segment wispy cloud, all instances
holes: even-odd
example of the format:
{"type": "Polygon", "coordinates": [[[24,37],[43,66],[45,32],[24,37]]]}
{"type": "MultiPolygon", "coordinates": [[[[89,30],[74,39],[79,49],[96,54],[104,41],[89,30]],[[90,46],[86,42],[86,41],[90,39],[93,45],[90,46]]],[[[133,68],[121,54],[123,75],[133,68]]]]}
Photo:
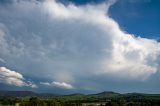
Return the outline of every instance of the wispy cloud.
{"type": "Polygon", "coordinates": [[[40,82],[41,85],[50,86],[61,88],[66,89],[73,89],[74,87],[70,84],[63,82],[59,82],[53,81],[52,83],[46,82],[40,82]]]}
{"type": "Polygon", "coordinates": [[[7,62],[3,59],[1,58],[0,58],[0,62],[5,63],[7,62]]]}

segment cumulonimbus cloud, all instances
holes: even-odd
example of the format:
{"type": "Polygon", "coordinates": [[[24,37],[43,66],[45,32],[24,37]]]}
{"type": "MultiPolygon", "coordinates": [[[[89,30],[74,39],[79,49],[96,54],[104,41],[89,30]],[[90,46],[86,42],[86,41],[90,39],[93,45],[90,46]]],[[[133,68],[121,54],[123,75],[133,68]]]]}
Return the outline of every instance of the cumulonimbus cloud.
{"type": "Polygon", "coordinates": [[[63,21],[72,20],[79,20],[85,23],[89,24],[93,24],[98,28],[100,28],[104,33],[104,35],[97,35],[97,37],[99,36],[100,37],[105,35],[105,36],[110,39],[106,39],[106,46],[108,41],[112,47],[110,48],[103,48],[106,53],[107,56],[109,55],[112,57],[105,57],[107,58],[103,60],[102,61],[103,66],[102,64],[103,69],[102,73],[119,75],[120,77],[139,78],[145,79],[146,78],[157,71],[157,66],[159,65],[155,62],[160,54],[160,45],[157,41],[145,38],[137,37],[133,35],[127,33],[120,29],[120,28],[116,21],[115,21],[106,14],[106,12],[110,5],[109,2],[107,4],[95,5],[80,6],[78,7],[72,4],[66,6],[62,4],[55,1],[48,1],[44,3],[45,10],[46,9],[53,19],[58,19],[63,21]]]}
{"type": "MultiPolygon", "coordinates": [[[[92,79],[90,76],[98,77],[102,75],[111,76],[115,76],[116,78],[120,78],[142,80],[147,79],[151,75],[157,72],[158,70],[160,50],[160,43],[155,40],[139,37],[134,36],[136,35],[129,34],[121,29],[117,22],[111,18],[108,14],[108,10],[113,2],[106,2],[98,5],[94,4],[89,4],[85,5],[77,6],[72,3],[65,5],[55,0],[46,0],[41,2],[25,1],[21,1],[7,5],[6,7],[1,5],[0,8],[0,52],[0,57],[6,60],[9,64],[18,68],[22,69],[29,75],[39,77],[45,77],[49,80],[61,82],[65,82],[73,85],[78,82],[80,83],[83,78],[90,78],[91,81],[92,79]],[[14,64],[14,61],[17,61],[16,67],[14,64]],[[28,66],[30,66],[30,71],[28,71],[28,66]],[[9,11],[12,10],[12,13],[9,11]]],[[[57,85],[66,85],[63,83],[57,83],[57,85]]]]}
{"type": "Polygon", "coordinates": [[[8,69],[5,67],[0,67],[0,83],[9,84],[10,85],[14,85],[19,87],[28,86],[34,88],[36,88],[38,86],[34,84],[35,83],[29,82],[31,81],[25,82],[24,76],[23,78],[22,74],[19,73],[8,69]]]}

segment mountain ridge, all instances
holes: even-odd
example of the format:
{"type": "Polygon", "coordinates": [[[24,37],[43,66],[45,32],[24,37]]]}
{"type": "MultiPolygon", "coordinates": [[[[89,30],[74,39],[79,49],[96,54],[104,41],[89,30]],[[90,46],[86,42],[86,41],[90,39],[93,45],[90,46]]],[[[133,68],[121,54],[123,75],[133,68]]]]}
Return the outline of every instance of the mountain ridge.
{"type": "Polygon", "coordinates": [[[90,94],[76,93],[65,95],[56,94],[52,93],[39,93],[32,91],[18,91],[4,90],[0,90],[0,98],[7,97],[12,97],[10,98],[17,97],[30,97],[34,96],[41,97],[58,97],[56,96],[63,97],[73,97],[71,98],[77,97],[81,98],[82,97],[97,97],[101,98],[110,97],[117,97],[121,96],[125,97],[132,96],[160,96],[160,94],[155,94],[139,93],[135,93],[137,92],[131,93],[124,93],[124,94],[111,91],[105,91],[98,93],[94,94],[90,94]]]}

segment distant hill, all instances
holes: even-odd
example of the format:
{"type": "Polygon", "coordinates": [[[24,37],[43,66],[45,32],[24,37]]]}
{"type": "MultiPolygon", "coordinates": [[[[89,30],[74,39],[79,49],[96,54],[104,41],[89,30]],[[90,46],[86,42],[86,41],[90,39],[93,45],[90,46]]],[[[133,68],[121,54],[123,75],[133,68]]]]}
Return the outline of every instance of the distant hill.
{"type": "Polygon", "coordinates": [[[110,91],[105,91],[100,93],[95,94],[91,94],[90,96],[94,96],[105,97],[109,97],[118,96],[122,94],[110,91]]]}
{"type": "Polygon", "coordinates": [[[7,97],[21,97],[32,96],[36,96],[37,94],[31,91],[0,91],[0,98],[7,97]]]}
{"type": "Polygon", "coordinates": [[[41,98],[46,97],[44,98],[50,97],[54,97],[59,96],[57,94],[45,93],[37,93],[30,91],[3,91],[5,90],[2,91],[1,89],[0,94],[0,98],[10,98],[23,97],[34,97],[32,96],[43,97],[41,98]]]}
{"type": "Polygon", "coordinates": [[[106,91],[99,93],[95,94],[91,94],[87,95],[78,93],[67,95],[60,95],[49,93],[37,93],[30,91],[0,91],[0,99],[5,98],[14,98],[18,97],[23,98],[27,98],[35,96],[40,98],[47,99],[52,99],[54,98],[66,100],[70,100],[73,101],[71,100],[91,101],[104,101],[110,99],[123,99],[128,100],[135,99],[139,99],[143,98],[148,99],[156,99],[160,100],[160,94],[152,94],[136,93],[130,93],[122,94],[110,91],[106,91]]]}

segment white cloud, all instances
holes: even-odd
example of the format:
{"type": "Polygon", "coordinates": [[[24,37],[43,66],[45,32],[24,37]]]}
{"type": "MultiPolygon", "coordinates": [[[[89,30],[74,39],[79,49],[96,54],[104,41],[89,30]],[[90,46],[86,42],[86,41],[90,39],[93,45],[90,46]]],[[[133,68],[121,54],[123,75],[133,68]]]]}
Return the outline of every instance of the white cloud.
{"type": "Polygon", "coordinates": [[[10,85],[14,85],[19,87],[28,86],[33,88],[37,87],[34,83],[28,82],[27,83],[23,80],[25,80],[23,76],[21,76],[23,75],[19,73],[8,69],[5,67],[0,67],[0,83],[9,84],[10,85]]]}
{"type": "Polygon", "coordinates": [[[38,87],[34,82],[28,81],[27,82],[26,86],[28,86],[32,88],[38,88],[38,87]]]}
{"type": "Polygon", "coordinates": [[[52,86],[65,89],[73,89],[74,87],[70,84],[63,82],[59,82],[53,81],[52,83],[46,82],[40,82],[41,85],[50,86],[52,86]]]}
{"type": "Polygon", "coordinates": [[[60,88],[69,89],[73,89],[73,86],[70,84],[63,82],[55,82],[55,81],[51,83],[53,85],[60,88]]]}
{"type": "Polygon", "coordinates": [[[112,58],[110,61],[106,60],[106,65],[104,62],[104,69],[109,70],[105,72],[116,74],[119,73],[120,77],[128,78],[132,78],[136,79],[139,78],[143,79],[143,80],[147,78],[152,74],[156,73],[158,67],[158,63],[156,63],[157,58],[158,59],[160,48],[160,44],[157,42],[156,41],[138,37],[138,38],[135,37],[131,35],[126,34],[125,36],[125,34],[118,39],[114,41],[113,46],[112,58]]]}

